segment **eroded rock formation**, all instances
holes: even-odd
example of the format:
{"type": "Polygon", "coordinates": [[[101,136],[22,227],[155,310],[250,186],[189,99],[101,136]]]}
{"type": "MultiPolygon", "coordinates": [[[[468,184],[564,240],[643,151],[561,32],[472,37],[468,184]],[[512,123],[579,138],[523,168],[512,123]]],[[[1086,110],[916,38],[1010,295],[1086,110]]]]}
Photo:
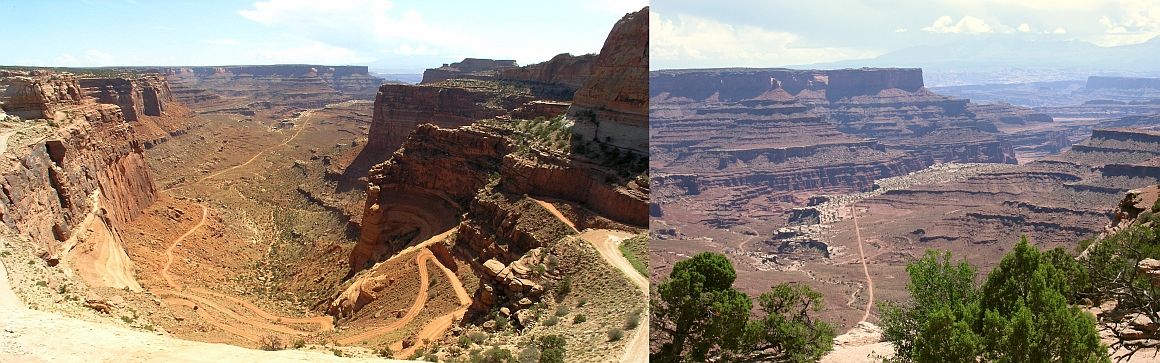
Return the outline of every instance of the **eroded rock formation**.
{"type": "Polygon", "coordinates": [[[567,85],[577,90],[582,86],[592,73],[593,66],[597,56],[593,54],[575,56],[566,53],[557,55],[550,60],[541,63],[520,67],[504,69],[500,73],[498,77],[502,79],[530,81],[543,83],[567,85]]]}
{"type": "Polygon", "coordinates": [[[573,129],[574,135],[584,140],[593,140],[644,154],[648,148],[649,109],[648,74],[648,7],[637,12],[628,14],[615,24],[607,38],[593,68],[593,74],[576,93],[569,115],[577,123],[573,129]]]}
{"type": "Polygon", "coordinates": [[[47,118],[53,121],[35,120],[22,129],[1,136],[7,141],[7,153],[13,156],[3,169],[0,184],[0,217],[7,226],[27,236],[43,250],[42,256],[51,263],[61,258],[62,248],[69,248],[67,241],[96,220],[106,223],[124,223],[134,218],[154,201],[156,192],[142,153],[143,148],[119,106],[99,103],[83,97],[77,80],[69,74],[38,74],[31,76],[0,77],[0,84],[25,90],[6,94],[13,96],[0,98],[6,112],[22,113],[33,118],[47,118]]]}

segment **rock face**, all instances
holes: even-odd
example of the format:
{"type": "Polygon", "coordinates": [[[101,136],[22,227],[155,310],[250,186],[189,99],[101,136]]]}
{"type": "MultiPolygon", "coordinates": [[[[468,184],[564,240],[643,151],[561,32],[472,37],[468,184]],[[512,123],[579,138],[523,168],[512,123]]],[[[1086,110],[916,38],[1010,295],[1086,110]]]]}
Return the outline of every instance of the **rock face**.
{"type": "Polygon", "coordinates": [[[56,112],[67,107],[79,105],[84,97],[82,90],[73,78],[61,75],[47,74],[36,71],[29,73],[18,74],[6,71],[0,74],[3,80],[0,84],[0,97],[3,101],[3,109],[6,113],[27,119],[40,118],[54,118],[56,112]]]}
{"type": "MultiPolygon", "coordinates": [[[[376,164],[370,169],[360,235],[349,259],[350,277],[404,249],[453,229],[455,235],[437,246],[458,261],[466,262],[479,280],[468,315],[479,315],[494,310],[515,318],[516,324],[530,323],[529,308],[544,294],[546,283],[561,277],[544,275],[545,256],[583,242],[569,237],[585,227],[642,230],[648,221],[647,165],[638,155],[601,145],[600,151],[586,149],[587,143],[541,145],[517,124],[512,118],[531,120],[562,116],[584,72],[586,57],[564,56],[548,62],[487,76],[469,75],[416,86],[383,86],[376,101],[368,143],[345,173],[357,175],[360,159],[376,164]],[[567,225],[556,213],[571,219],[567,225]]],[[[642,35],[635,41],[609,41],[603,51],[614,55],[603,72],[597,70],[601,61],[595,60],[592,74],[582,83],[598,85],[588,91],[590,104],[600,105],[606,123],[632,121],[636,109],[627,106],[633,99],[615,96],[631,93],[624,75],[641,73],[636,89],[645,100],[643,78],[648,63],[623,62],[624,53],[647,57],[647,27],[634,20],[642,35]],[[627,45],[642,47],[629,52],[616,47],[627,45]],[[634,71],[618,69],[634,63],[640,68],[634,71]],[[615,80],[595,81],[596,77],[619,77],[615,80]],[[601,90],[619,93],[599,96],[601,90]]],[[[643,118],[626,140],[647,140],[647,100],[639,104],[643,118]]],[[[344,301],[359,301],[352,292],[344,301]]],[[[568,126],[557,119],[550,124],[568,126]]],[[[643,10],[635,19],[644,20],[643,10]]]]}
{"type": "Polygon", "coordinates": [[[489,78],[493,77],[501,71],[519,66],[514,60],[501,60],[470,58],[465,58],[463,61],[449,64],[444,64],[442,67],[425,70],[421,84],[432,84],[449,79],[458,78],[489,78]]]}
{"type": "Polygon", "coordinates": [[[7,153],[12,156],[1,168],[0,218],[10,228],[27,236],[43,250],[42,256],[50,262],[60,259],[62,243],[77,233],[95,218],[114,224],[131,221],[155,200],[156,192],[142,153],[143,148],[119,106],[98,103],[82,97],[81,88],[75,78],[66,74],[42,74],[32,77],[0,77],[0,84],[15,85],[34,92],[17,92],[15,98],[1,98],[7,111],[10,106],[20,111],[61,116],[54,120],[55,126],[33,124],[27,131],[41,136],[9,141],[7,153]]]}
{"type": "Polygon", "coordinates": [[[530,81],[543,83],[558,84],[566,85],[575,89],[579,89],[593,72],[593,66],[597,57],[595,54],[576,56],[566,53],[555,56],[551,60],[536,64],[514,68],[508,68],[501,71],[498,77],[502,79],[530,81]]]}
{"type": "Polygon", "coordinates": [[[482,119],[491,119],[507,112],[503,106],[514,108],[526,102],[531,101],[531,97],[519,96],[499,100],[499,106],[492,100],[498,95],[487,90],[452,87],[399,85],[382,85],[375,101],[374,114],[369,132],[367,149],[375,149],[388,155],[400,146],[418,124],[430,123],[443,127],[455,127],[469,124],[482,119]]]}
{"type": "Polygon", "coordinates": [[[118,105],[122,110],[126,121],[137,121],[140,116],[161,116],[161,113],[166,107],[164,102],[171,102],[175,101],[166,84],[161,79],[154,77],[137,80],[122,78],[83,78],[77,81],[89,97],[93,97],[100,103],[118,105]]]}
{"type": "Polygon", "coordinates": [[[593,68],[593,74],[576,93],[569,115],[576,123],[573,129],[574,136],[586,140],[594,140],[641,153],[648,153],[649,102],[648,95],[648,7],[637,12],[628,14],[616,23],[606,40],[593,68]]]}

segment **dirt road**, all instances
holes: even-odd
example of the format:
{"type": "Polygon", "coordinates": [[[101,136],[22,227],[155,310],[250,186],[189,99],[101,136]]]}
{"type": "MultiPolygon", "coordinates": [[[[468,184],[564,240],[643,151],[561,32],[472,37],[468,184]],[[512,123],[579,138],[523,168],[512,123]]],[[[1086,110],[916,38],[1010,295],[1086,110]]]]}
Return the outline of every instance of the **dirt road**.
{"type": "Polygon", "coordinates": [[[170,270],[176,257],[176,250],[186,238],[203,226],[208,216],[208,208],[201,204],[193,203],[203,211],[196,224],[172,242],[166,250],[166,262],[160,271],[162,277],[171,289],[161,288],[150,289],[154,294],[171,297],[164,300],[173,305],[181,305],[189,307],[210,324],[225,331],[256,343],[264,333],[273,332],[294,335],[306,335],[312,333],[281,324],[317,324],[319,331],[334,331],[333,319],[328,316],[301,318],[271,314],[246,301],[227,295],[196,287],[185,290],[182,285],[173,279],[170,270]],[[222,304],[213,298],[222,299],[242,307],[240,311],[222,304]],[[215,311],[233,321],[225,321],[214,316],[209,310],[215,311]]]}
{"type": "MultiPolygon", "coordinates": [[[[293,135],[282,142],[262,150],[254,155],[244,163],[223,169],[210,175],[200,178],[196,182],[178,185],[162,190],[169,191],[183,188],[191,185],[200,183],[223,174],[248,165],[267,152],[286,145],[290,142],[296,139],[309,123],[309,120],[305,120],[301,126],[298,126],[296,131],[293,135]]],[[[317,109],[311,109],[302,112],[295,120],[300,120],[312,114],[317,109]]]]}
{"type": "Polygon", "coordinates": [[[338,340],[340,344],[347,345],[356,344],[396,330],[406,325],[419,315],[427,301],[429,284],[429,278],[426,261],[433,260],[438,261],[429,249],[423,249],[416,256],[420,280],[420,286],[414,302],[405,314],[399,319],[389,324],[377,327],[361,333],[338,340]]]}
{"type": "MultiPolygon", "coordinates": [[[[632,233],[621,231],[597,229],[588,229],[578,236],[593,245],[604,260],[620,271],[643,293],[646,299],[649,294],[649,285],[648,278],[639,273],[619,250],[620,242],[633,236],[632,233]]],[[[625,352],[619,361],[625,363],[648,362],[649,345],[648,340],[648,318],[646,314],[631,338],[626,345],[625,352]]],[[[575,224],[564,216],[553,204],[537,199],[533,199],[539,204],[564,223],[576,230],[575,224]]]]}
{"type": "Polygon", "coordinates": [[[874,286],[872,278],[868,271],[868,266],[864,251],[863,242],[860,232],[860,228],[858,222],[856,203],[851,203],[851,211],[855,228],[855,232],[861,258],[861,261],[867,283],[868,298],[864,314],[859,322],[866,321],[869,317],[874,301],[874,286]]]}

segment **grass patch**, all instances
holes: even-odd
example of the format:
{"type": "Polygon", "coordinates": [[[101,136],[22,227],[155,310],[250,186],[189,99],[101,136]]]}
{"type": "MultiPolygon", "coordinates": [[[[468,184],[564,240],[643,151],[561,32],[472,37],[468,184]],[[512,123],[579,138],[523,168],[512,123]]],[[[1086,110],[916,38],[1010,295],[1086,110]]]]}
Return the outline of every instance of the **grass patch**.
{"type": "Polygon", "coordinates": [[[624,240],[619,247],[622,254],[642,276],[649,276],[648,269],[648,242],[647,235],[643,234],[624,240]]]}

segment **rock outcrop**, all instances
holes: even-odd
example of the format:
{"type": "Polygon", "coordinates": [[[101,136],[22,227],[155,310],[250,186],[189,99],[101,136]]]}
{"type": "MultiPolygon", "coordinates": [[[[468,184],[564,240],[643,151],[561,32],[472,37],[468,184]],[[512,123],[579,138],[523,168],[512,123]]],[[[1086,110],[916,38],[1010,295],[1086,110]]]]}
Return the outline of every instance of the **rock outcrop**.
{"type": "Polygon", "coordinates": [[[11,132],[25,135],[18,138],[6,134],[8,161],[1,170],[0,217],[9,228],[28,236],[43,251],[42,256],[51,263],[60,259],[71,238],[96,220],[114,224],[129,222],[156,199],[156,191],[142,152],[143,148],[119,106],[98,103],[83,97],[77,80],[68,74],[41,74],[30,77],[0,77],[0,84],[20,87],[27,91],[14,93],[15,98],[0,98],[6,110],[10,107],[34,118],[47,118],[52,121],[34,120],[25,129],[11,132]]]}
{"type": "Polygon", "coordinates": [[[511,68],[515,68],[519,65],[513,60],[501,60],[470,58],[465,58],[463,61],[444,65],[438,68],[434,68],[425,70],[420,84],[431,84],[450,79],[459,78],[490,78],[494,77],[502,71],[511,68]]]}
{"type": "Polygon", "coordinates": [[[5,113],[27,119],[44,118],[56,118],[56,112],[72,106],[80,105],[85,95],[80,87],[71,76],[53,74],[40,71],[25,72],[5,71],[0,74],[3,80],[0,84],[0,103],[5,113]]]}
{"type": "Polygon", "coordinates": [[[157,75],[146,75],[135,79],[125,78],[82,78],[78,80],[79,84],[84,90],[87,96],[94,98],[100,103],[117,105],[121,107],[126,121],[137,121],[144,116],[161,116],[177,102],[164,79],[157,75]]]}
{"type": "Polygon", "coordinates": [[[576,93],[569,115],[576,122],[573,130],[574,136],[584,140],[593,140],[640,153],[648,153],[649,110],[648,73],[648,7],[637,12],[628,14],[617,22],[609,34],[593,67],[593,74],[576,93]]]}
{"type": "Polygon", "coordinates": [[[597,58],[595,54],[576,56],[566,53],[560,54],[545,62],[521,67],[503,69],[497,77],[501,79],[529,81],[543,83],[566,85],[575,89],[580,89],[592,73],[594,64],[597,58]]]}

